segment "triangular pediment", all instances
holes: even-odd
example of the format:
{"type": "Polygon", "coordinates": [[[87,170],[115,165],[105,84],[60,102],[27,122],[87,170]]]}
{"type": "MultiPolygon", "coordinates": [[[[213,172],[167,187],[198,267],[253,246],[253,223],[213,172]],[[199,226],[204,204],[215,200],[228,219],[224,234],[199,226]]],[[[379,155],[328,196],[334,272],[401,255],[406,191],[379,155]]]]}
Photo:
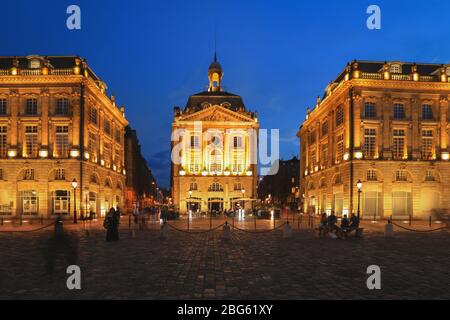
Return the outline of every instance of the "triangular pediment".
{"type": "Polygon", "coordinates": [[[218,105],[214,105],[205,109],[189,114],[183,115],[178,119],[181,121],[197,121],[226,122],[253,122],[254,120],[248,115],[233,111],[226,108],[218,105]]]}

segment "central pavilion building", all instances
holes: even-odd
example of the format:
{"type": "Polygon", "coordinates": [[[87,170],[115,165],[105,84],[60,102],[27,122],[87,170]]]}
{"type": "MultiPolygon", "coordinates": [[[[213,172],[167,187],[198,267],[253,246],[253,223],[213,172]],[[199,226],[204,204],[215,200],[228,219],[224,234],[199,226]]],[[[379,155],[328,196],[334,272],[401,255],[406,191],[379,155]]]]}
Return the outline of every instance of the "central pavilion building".
{"type": "Polygon", "coordinates": [[[207,91],[190,96],[184,109],[174,107],[174,117],[172,125],[172,150],[171,189],[174,205],[181,213],[185,213],[189,210],[196,211],[221,211],[244,205],[248,209],[256,195],[257,171],[256,163],[258,124],[257,114],[247,110],[241,97],[237,95],[224,91],[222,86],[223,70],[215,55],[208,71],[209,86],[207,91]],[[173,160],[179,155],[179,161],[173,160]]]}

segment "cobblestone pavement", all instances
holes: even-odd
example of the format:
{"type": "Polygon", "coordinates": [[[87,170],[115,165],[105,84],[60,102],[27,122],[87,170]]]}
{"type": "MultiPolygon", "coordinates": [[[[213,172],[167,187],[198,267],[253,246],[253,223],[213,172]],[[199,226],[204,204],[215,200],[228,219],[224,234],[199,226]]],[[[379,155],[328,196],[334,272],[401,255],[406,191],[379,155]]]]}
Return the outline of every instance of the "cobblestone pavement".
{"type": "Polygon", "coordinates": [[[52,231],[48,230],[31,233],[0,233],[0,299],[122,299],[365,299],[450,299],[450,236],[448,232],[440,232],[425,234],[402,232],[394,239],[386,239],[378,232],[368,232],[364,239],[333,240],[329,239],[315,239],[309,230],[295,230],[293,239],[283,239],[281,230],[268,233],[253,234],[234,230],[230,241],[221,240],[221,229],[211,233],[187,234],[170,229],[166,240],[160,240],[157,224],[148,230],[136,231],[134,238],[125,227],[121,231],[121,240],[116,243],[104,242],[105,232],[99,227],[93,227],[88,234],[82,229],[68,228],[69,240],[58,244],[51,240],[52,231]],[[82,270],[82,291],[69,291],[66,287],[66,266],[77,263],[82,270]],[[369,265],[380,265],[382,272],[382,291],[369,291],[366,286],[367,275],[366,270],[369,265]]]}

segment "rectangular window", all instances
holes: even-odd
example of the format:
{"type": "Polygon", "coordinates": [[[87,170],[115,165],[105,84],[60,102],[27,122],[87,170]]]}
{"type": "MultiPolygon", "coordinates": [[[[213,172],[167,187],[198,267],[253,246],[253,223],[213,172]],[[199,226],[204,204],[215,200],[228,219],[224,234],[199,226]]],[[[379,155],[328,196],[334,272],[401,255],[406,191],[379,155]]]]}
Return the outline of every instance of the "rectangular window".
{"type": "Polygon", "coordinates": [[[194,173],[199,173],[202,168],[201,167],[201,152],[195,151],[191,151],[190,155],[189,172],[194,173]]]}
{"type": "Polygon", "coordinates": [[[394,119],[398,119],[397,120],[401,119],[405,119],[405,112],[404,105],[402,104],[395,104],[393,110],[394,115],[394,119]]]}
{"type": "Polygon", "coordinates": [[[6,158],[7,156],[7,126],[0,126],[0,158],[6,158]]]}
{"type": "Polygon", "coordinates": [[[423,160],[432,160],[433,158],[433,131],[431,130],[423,130],[422,133],[422,156],[423,160]]]}
{"type": "Polygon", "coordinates": [[[363,145],[364,154],[365,158],[371,159],[375,158],[376,154],[376,129],[370,128],[364,130],[364,147],[363,145]]]}
{"type": "Polygon", "coordinates": [[[322,123],[322,137],[326,136],[328,134],[329,130],[329,126],[328,121],[326,121],[322,123]]]}
{"type": "Polygon", "coordinates": [[[98,121],[97,114],[97,109],[94,107],[89,107],[89,122],[93,124],[97,125],[97,119],[98,121]]]}
{"type": "Polygon", "coordinates": [[[233,147],[235,148],[239,148],[239,149],[243,147],[242,141],[242,137],[238,136],[234,136],[236,137],[233,137],[233,147]]]}
{"type": "Polygon", "coordinates": [[[336,163],[340,163],[343,159],[344,151],[344,140],[343,135],[339,135],[337,138],[336,151],[336,163]]]}
{"type": "Polygon", "coordinates": [[[197,183],[190,183],[190,185],[189,190],[192,191],[197,191],[198,188],[197,183]]]}
{"type": "Polygon", "coordinates": [[[370,102],[366,102],[364,106],[364,112],[365,118],[369,119],[373,119],[377,117],[376,110],[376,106],[374,103],[370,102]]]}
{"type": "Polygon", "coordinates": [[[65,180],[65,170],[60,168],[58,168],[57,170],[56,168],[55,175],[55,180],[57,180],[61,181],[65,180]]]}
{"type": "Polygon", "coordinates": [[[342,107],[338,107],[336,111],[336,118],[335,116],[336,127],[337,127],[341,126],[344,122],[344,111],[342,107]]]}
{"type": "Polygon", "coordinates": [[[116,126],[115,133],[115,138],[116,142],[120,144],[121,142],[121,130],[117,127],[116,126]]]}
{"type": "Polygon", "coordinates": [[[316,131],[314,130],[310,132],[309,140],[309,144],[315,144],[316,142],[316,131]]]}
{"type": "Polygon", "coordinates": [[[120,148],[115,148],[114,162],[116,165],[120,165],[121,161],[121,155],[120,148]]]}
{"type": "Polygon", "coordinates": [[[0,116],[8,115],[7,114],[7,100],[5,99],[0,99],[0,116]]]}
{"type": "Polygon", "coordinates": [[[404,159],[405,155],[405,130],[401,130],[395,129],[393,131],[393,144],[392,148],[393,158],[396,159],[404,159]]]}
{"type": "Polygon", "coordinates": [[[94,162],[97,161],[98,149],[99,148],[98,145],[97,135],[94,133],[89,132],[88,148],[88,152],[89,152],[94,162]]]}
{"type": "Polygon", "coordinates": [[[26,157],[30,157],[34,158],[38,156],[38,130],[37,126],[26,126],[25,130],[26,156],[26,157]]]}
{"type": "Polygon", "coordinates": [[[313,149],[310,153],[310,161],[311,169],[314,170],[315,170],[315,168],[317,164],[316,151],[314,150],[313,149]]]}
{"type": "Polygon", "coordinates": [[[430,105],[424,104],[426,105],[422,105],[422,119],[425,120],[433,120],[433,115],[432,106],[430,105]]]}
{"type": "Polygon", "coordinates": [[[190,146],[191,148],[195,148],[196,149],[200,147],[199,140],[199,136],[194,136],[194,135],[190,137],[190,146]]]}
{"type": "Polygon", "coordinates": [[[235,174],[243,173],[244,169],[242,157],[242,156],[238,154],[234,154],[233,157],[232,168],[232,172],[235,174]]]}
{"type": "Polygon", "coordinates": [[[103,157],[105,161],[105,165],[108,167],[110,166],[111,160],[111,144],[107,142],[104,142],[103,145],[103,157]]]}
{"type": "Polygon", "coordinates": [[[367,181],[377,181],[377,175],[375,170],[370,169],[370,170],[367,171],[367,181]]]}
{"type": "Polygon", "coordinates": [[[38,111],[38,104],[37,99],[33,98],[29,99],[27,99],[26,104],[26,115],[37,115],[38,111]]]}
{"type": "Polygon", "coordinates": [[[434,174],[432,170],[427,170],[426,173],[425,177],[425,181],[434,181],[436,180],[434,174]]]}
{"type": "Polygon", "coordinates": [[[63,158],[68,157],[69,151],[69,139],[68,126],[57,126],[56,129],[56,135],[55,139],[56,147],[56,156],[60,158],[63,158]]]}
{"type": "Polygon", "coordinates": [[[23,171],[23,180],[34,180],[34,169],[28,168],[23,171]]]}
{"type": "Polygon", "coordinates": [[[61,98],[57,99],[55,114],[61,116],[65,116],[69,115],[69,100],[65,98],[61,98]]]}
{"type": "Polygon", "coordinates": [[[328,160],[328,145],[329,144],[325,143],[320,147],[322,148],[321,155],[321,163],[324,168],[327,164],[328,160]]]}
{"type": "Polygon", "coordinates": [[[396,173],[396,181],[405,182],[407,181],[407,174],[405,170],[397,170],[396,173]]]}
{"type": "Polygon", "coordinates": [[[103,130],[106,134],[111,135],[111,122],[109,120],[105,119],[104,121],[103,130]]]}

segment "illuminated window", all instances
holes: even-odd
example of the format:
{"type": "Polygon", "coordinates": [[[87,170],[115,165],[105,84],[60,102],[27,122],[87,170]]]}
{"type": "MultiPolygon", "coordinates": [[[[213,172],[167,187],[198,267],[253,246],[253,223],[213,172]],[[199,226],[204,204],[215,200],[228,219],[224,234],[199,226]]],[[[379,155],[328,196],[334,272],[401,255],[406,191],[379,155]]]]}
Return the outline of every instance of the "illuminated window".
{"type": "Polygon", "coordinates": [[[393,158],[396,159],[404,159],[405,153],[405,130],[394,129],[393,132],[393,144],[392,148],[393,158]]]}
{"type": "Polygon", "coordinates": [[[390,72],[393,73],[399,74],[402,73],[402,69],[400,64],[392,64],[390,67],[390,72]]]}
{"type": "Polygon", "coordinates": [[[366,102],[364,105],[364,114],[365,118],[369,119],[373,119],[377,117],[376,110],[376,106],[374,103],[370,102],[366,102]]]}
{"type": "Polygon", "coordinates": [[[6,158],[7,156],[7,126],[0,126],[0,158],[6,158]]]}
{"type": "Polygon", "coordinates": [[[115,130],[115,139],[117,143],[121,143],[121,138],[122,134],[120,129],[117,127],[115,130]]]}
{"type": "Polygon", "coordinates": [[[436,179],[432,170],[426,170],[425,179],[425,181],[435,181],[436,179]]]}
{"type": "Polygon", "coordinates": [[[321,145],[321,162],[323,166],[327,166],[326,165],[328,161],[328,145],[329,144],[325,143],[321,145]]]}
{"type": "Polygon", "coordinates": [[[121,152],[120,148],[115,148],[114,161],[116,165],[120,165],[121,161],[121,152]]]}
{"type": "Polygon", "coordinates": [[[37,157],[38,155],[38,130],[37,126],[26,126],[25,131],[25,138],[26,147],[25,149],[27,158],[28,157],[37,157]]]}
{"type": "Polygon", "coordinates": [[[99,183],[98,180],[97,176],[94,174],[92,175],[91,175],[90,179],[90,183],[97,184],[99,183]]]}
{"type": "Polygon", "coordinates": [[[34,169],[28,168],[23,171],[23,180],[34,180],[35,174],[34,169]]]}
{"type": "Polygon", "coordinates": [[[222,153],[218,150],[213,150],[210,155],[210,169],[209,171],[213,173],[217,172],[218,173],[222,172],[222,153]]]}
{"type": "Polygon", "coordinates": [[[433,120],[433,115],[432,106],[430,105],[424,104],[426,105],[422,105],[422,119],[425,120],[433,120]]]}
{"type": "Polygon", "coordinates": [[[402,104],[395,104],[393,108],[394,119],[398,119],[397,120],[401,119],[405,119],[405,112],[404,105],[402,104]]]}
{"type": "Polygon", "coordinates": [[[432,160],[433,158],[433,131],[431,130],[422,130],[422,158],[425,160],[432,160]]]}
{"type": "Polygon", "coordinates": [[[56,156],[59,157],[67,157],[69,153],[69,141],[68,126],[57,126],[56,129],[56,135],[55,139],[56,147],[56,156]]]}
{"type": "Polygon", "coordinates": [[[335,120],[336,126],[337,127],[341,126],[344,122],[344,111],[342,107],[338,107],[336,110],[335,120]]]}
{"type": "Polygon", "coordinates": [[[314,150],[313,149],[310,153],[310,164],[312,169],[314,169],[315,168],[317,164],[316,151],[314,150]]]}
{"type": "Polygon", "coordinates": [[[344,140],[343,135],[339,135],[337,138],[336,151],[336,163],[340,163],[343,159],[344,149],[344,140]]]}
{"type": "Polygon", "coordinates": [[[31,98],[26,100],[26,109],[25,111],[26,115],[37,115],[38,111],[38,104],[37,99],[33,98],[31,98]]]}
{"type": "Polygon", "coordinates": [[[310,132],[309,139],[309,143],[312,144],[316,143],[316,137],[317,139],[316,132],[315,130],[314,130],[310,132]]]}
{"type": "Polygon", "coordinates": [[[65,98],[59,98],[61,99],[57,99],[56,110],[55,110],[56,115],[65,116],[69,115],[69,100],[65,98]]]}
{"type": "Polygon", "coordinates": [[[104,121],[103,130],[106,134],[111,135],[111,124],[110,120],[105,119],[104,121]]]}
{"type": "Polygon", "coordinates": [[[396,173],[396,181],[405,182],[407,181],[407,172],[404,170],[397,170],[396,173]]]}
{"type": "Polygon", "coordinates": [[[195,148],[196,149],[200,147],[199,140],[199,136],[194,135],[190,137],[190,144],[191,148],[195,148]]]}
{"type": "Polygon", "coordinates": [[[0,99],[0,115],[5,116],[3,115],[7,115],[7,100],[5,99],[0,99]]]}
{"type": "Polygon", "coordinates": [[[223,190],[223,186],[221,184],[217,183],[214,183],[210,185],[208,191],[211,192],[222,192],[223,190]]]}
{"type": "Polygon", "coordinates": [[[242,157],[240,154],[236,153],[233,156],[232,168],[232,172],[235,174],[238,174],[244,171],[244,167],[242,157]]]}
{"type": "Polygon", "coordinates": [[[41,66],[41,61],[36,59],[32,60],[30,60],[29,63],[29,68],[34,69],[39,69],[41,66]]]}
{"type": "Polygon", "coordinates": [[[55,180],[65,180],[65,170],[61,168],[55,170],[55,180]]]}
{"type": "Polygon", "coordinates": [[[201,167],[201,152],[197,151],[191,151],[190,155],[189,172],[194,173],[199,173],[202,168],[201,167]]]}
{"type": "Polygon", "coordinates": [[[89,132],[88,147],[88,151],[92,157],[93,162],[94,161],[97,161],[98,149],[98,141],[97,136],[95,133],[89,132]]]}
{"type": "Polygon", "coordinates": [[[364,130],[364,147],[363,145],[364,154],[365,158],[374,158],[376,154],[376,129],[369,128],[364,130]]]}
{"type": "Polygon", "coordinates": [[[111,182],[110,179],[106,179],[105,182],[105,187],[108,188],[112,188],[111,182]]]}
{"type": "Polygon", "coordinates": [[[367,171],[367,181],[377,181],[377,174],[375,170],[374,170],[371,169],[367,171]]]}
{"type": "Polygon", "coordinates": [[[329,130],[329,126],[328,121],[326,121],[322,123],[322,132],[321,130],[322,137],[326,136],[328,134],[329,130]]]}
{"type": "Polygon", "coordinates": [[[198,190],[198,186],[197,183],[190,183],[189,190],[190,191],[196,191],[198,190]]]}
{"type": "Polygon", "coordinates": [[[243,147],[242,138],[243,137],[238,136],[234,136],[233,139],[233,146],[235,149],[239,149],[243,147]]]}
{"type": "Polygon", "coordinates": [[[108,142],[104,142],[103,147],[103,159],[105,160],[105,164],[108,168],[110,166],[112,153],[111,152],[111,144],[108,142]]]}
{"type": "Polygon", "coordinates": [[[392,213],[395,218],[397,216],[402,217],[407,217],[412,211],[412,202],[411,193],[409,192],[400,191],[398,192],[393,192],[392,213]]]}
{"type": "Polygon", "coordinates": [[[95,107],[91,106],[90,108],[89,106],[89,122],[93,124],[97,125],[98,121],[97,113],[97,109],[95,107]]]}

